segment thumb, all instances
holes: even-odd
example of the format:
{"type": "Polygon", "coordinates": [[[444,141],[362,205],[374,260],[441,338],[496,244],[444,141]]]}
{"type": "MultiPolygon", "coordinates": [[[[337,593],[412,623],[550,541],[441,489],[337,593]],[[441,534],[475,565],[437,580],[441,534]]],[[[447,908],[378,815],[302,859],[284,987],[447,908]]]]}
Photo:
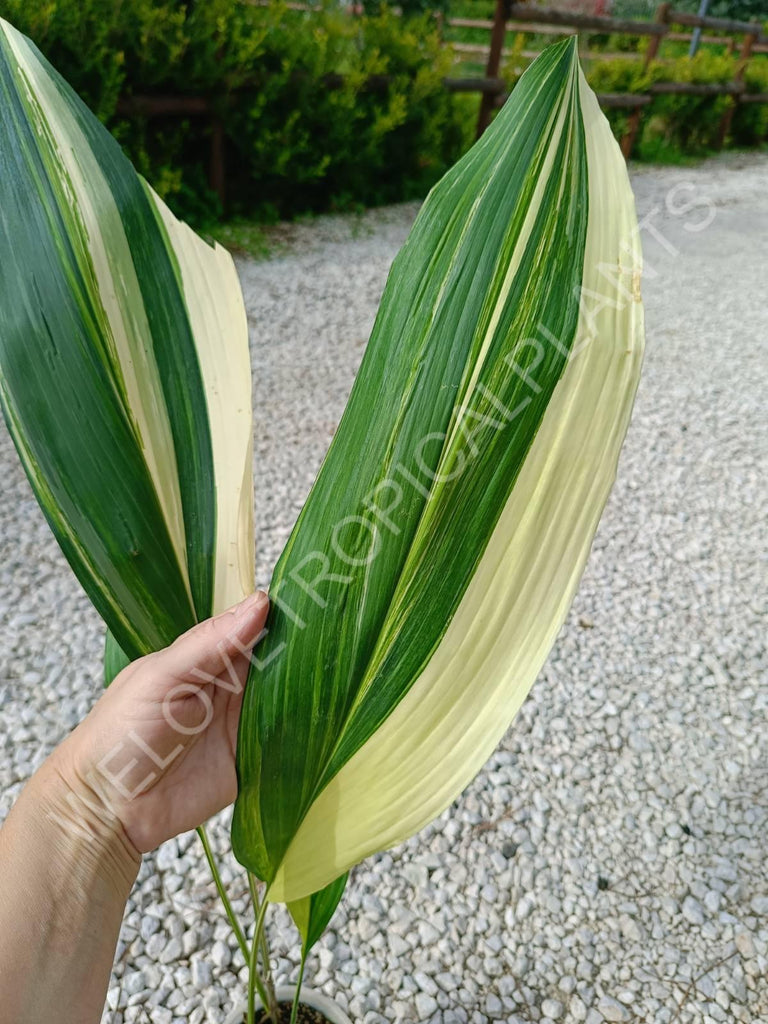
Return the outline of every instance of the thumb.
{"type": "Polygon", "coordinates": [[[248,655],[264,630],[270,600],[264,592],[257,591],[230,609],[193,627],[161,653],[162,663],[158,668],[174,679],[200,683],[215,678],[232,669],[234,659],[248,655]]]}

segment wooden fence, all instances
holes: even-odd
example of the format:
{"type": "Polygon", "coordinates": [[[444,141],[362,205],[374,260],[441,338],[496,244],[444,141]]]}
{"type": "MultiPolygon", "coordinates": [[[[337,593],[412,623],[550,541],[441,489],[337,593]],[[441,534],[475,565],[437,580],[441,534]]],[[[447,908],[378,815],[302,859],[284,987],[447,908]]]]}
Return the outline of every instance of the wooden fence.
{"type": "Polygon", "coordinates": [[[485,79],[474,79],[481,98],[477,129],[478,136],[486,129],[494,110],[506,100],[507,88],[500,76],[506,31],[530,34],[548,33],[571,34],[581,31],[649,37],[647,48],[641,58],[646,69],[657,56],[664,38],[676,40],[690,38],[685,34],[672,32],[673,25],[733,33],[726,37],[703,36],[701,41],[722,43],[726,40],[731,52],[735,51],[740,39],[739,57],[733,82],[721,85],[672,82],[656,82],[643,93],[597,94],[602,107],[625,108],[630,111],[627,130],[621,141],[622,152],[627,159],[631,154],[639,131],[643,108],[649,105],[655,95],[672,93],[699,96],[730,96],[732,100],[721,119],[717,142],[721,148],[731,124],[736,103],[768,102],[768,93],[746,93],[744,82],[745,69],[753,54],[768,53],[768,39],[757,22],[747,22],[696,15],[673,10],[669,2],[660,3],[653,21],[635,21],[604,16],[580,14],[513,3],[508,0],[496,0],[494,20],[486,22],[472,19],[451,19],[446,22],[451,27],[489,29],[491,34],[487,55],[485,79]]]}
{"type": "MultiPolygon", "coordinates": [[[[744,78],[745,68],[753,55],[768,53],[768,37],[757,23],[695,15],[673,10],[668,2],[660,3],[653,21],[639,21],[562,11],[503,0],[496,0],[494,21],[464,18],[444,19],[444,25],[453,28],[485,29],[491,33],[488,47],[445,42],[459,53],[487,54],[484,77],[448,77],[442,81],[448,91],[479,93],[481,98],[477,127],[478,136],[485,130],[493,113],[507,98],[509,85],[500,75],[506,32],[540,35],[568,35],[580,32],[632,35],[650,38],[645,53],[636,55],[646,68],[656,58],[663,39],[681,41],[690,39],[690,34],[672,31],[673,25],[730,34],[726,36],[702,35],[701,42],[726,44],[731,52],[740,51],[733,82],[721,85],[672,82],[656,82],[643,93],[598,93],[598,100],[603,108],[623,108],[629,111],[627,132],[621,140],[621,149],[627,159],[631,155],[640,126],[643,109],[659,94],[679,94],[697,96],[730,96],[733,101],[723,115],[719,132],[719,146],[724,143],[737,103],[768,103],[768,93],[749,93],[745,91],[744,78]]],[[[211,127],[209,182],[224,207],[226,199],[225,132],[214,102],[203,96],[155,96],[129,96],[118,102],[118,113],[126,116],[161,117],[204,117],[211,127]]],[[[379,91],[387,89],[387,76],[376,76],[366,82],[366,88],[379,91]]],[[[312,4],[291,0],[287,5],[290,9],[312,12],[312,4]]],[[[337,87],[342,81],[339,75],[327,75],[323,83],[327,89],[337,87]]],[[[361,8],[350,6],[350,15],[362,14],[361,8]]],[[[270,0],[250,0],[259,5],[266,5],[270,0]]],[[[229,101],[237,101],[235,92],[229,101]]]]}

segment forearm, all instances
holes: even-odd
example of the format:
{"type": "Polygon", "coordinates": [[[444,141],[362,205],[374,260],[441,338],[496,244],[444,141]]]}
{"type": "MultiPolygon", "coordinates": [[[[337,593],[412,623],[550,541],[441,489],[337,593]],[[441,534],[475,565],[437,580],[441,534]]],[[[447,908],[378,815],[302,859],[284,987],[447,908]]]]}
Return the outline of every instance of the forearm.
{"type": "Polygon", "coordinates": [[[96,1024],[100,1020],[125,904],[140,866],[140,851],[150,851],[169,838],[199,825],[234,800],[237,788],[234,754],[240,705],[250,663],[249,653],[264,628],[268,605],[266,594],[256,593],[232,609],[195,627],[165,650],[136,661],[120,673],[89,714],[31,779],[0,832],[0,1024],[96,1024]]]}
{"type": "Polygon", "coordinates": [[[0,832],[0,1024],[89,1024],[100,1020],[125,904],[141,860],[110,813],[87,787],[61,770],[60,760],[55,753],[29,782],[0,832]]]}

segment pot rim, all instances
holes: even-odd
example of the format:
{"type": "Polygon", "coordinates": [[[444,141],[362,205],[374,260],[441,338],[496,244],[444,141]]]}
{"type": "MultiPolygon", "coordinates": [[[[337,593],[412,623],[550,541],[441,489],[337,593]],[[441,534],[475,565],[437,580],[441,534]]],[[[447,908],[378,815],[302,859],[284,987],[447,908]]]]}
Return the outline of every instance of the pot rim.
{"type": "MultiPolygon", "coordinates": [[[[351,1020],[335,1000],[321,992],[303,985],[300,991],[300,1002],[325,1014],[331,1024],[352,1024],[351,1020]]],[[[276,993],[278,1000],[293,1000],[295,993],[295,986],[291,985],[277,986],[276,993]]]]}
{"type": "MultiPolygon", "coordinates": [[[[332,999],[323,993],[306,986],[302,986],[300,992],[300,1002],[307,1006],[322,1012],[327,1018],[330,1024],[352,1024],[351,1020],[338,1004],[332,999]]],[[[276,987],[276,998],[281,1002],[293,1000],[295,992],[295,985],[281,985],[276,987]]],[[[226,1024],[241,1024],[246,1008],[244,1004],[237,1007],[230,1016],[226,1018],[226,1024]]],[[[258,996],[256,1002],[257,1007],[263,1006],[258,996]]]]}

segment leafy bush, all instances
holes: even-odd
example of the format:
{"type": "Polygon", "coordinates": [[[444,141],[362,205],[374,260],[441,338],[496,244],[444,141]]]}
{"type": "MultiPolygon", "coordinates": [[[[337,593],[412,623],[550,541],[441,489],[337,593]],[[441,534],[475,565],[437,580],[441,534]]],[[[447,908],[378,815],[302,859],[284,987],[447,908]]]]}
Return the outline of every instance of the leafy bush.
{"type": "MultiPolygon", "coordinates": [[[[633,154],[641,159],[670,159],[680,155],[702,155],[716,148],[723,114],[734,100],[727,96],[694,96],[682,94],[654,95],[652,102],[643,109],[640,134],[633,154]]],[[[653,62],[646,71],[637,60],[593,61],[588,74],[590,84],[597,92],[642,93],[655,82],[687,82],[695,84],[725,84],[733,80],[737,64],[736,58],[702,49],[692,58],[682,57],[670,63],[653,62]]],[[[764,140],[768,132],[768,104],[740,104],[736,106],[732,128],[732,141],[739,145],[753,145],[764,140]]],[[[768,93],[768,59],[756,56],[747,66],[745,80],[747,91],[768,93]]],[[[611,109],[605,112],[618,139],[627,131],[629,111],[622,109],[611,109]]]]}
{"type": "MultiPolygon", "coordinates": [[[[407,16],[422,14],[428,12],[434,12],[447,13],[449,6],[449,0],[401,0],[397,5],[403,14],[407,16]]],[[[365,12],[369,14],[378,14],[386,5],[386,0],[362,0],[362,5],[365,12]]]]}
{"type": "MultiPolygon", "coordinates": [[[[669,94],[654,97],[643,135],[642,145],[649,146],[656,138],[674,146],[687,154],[698,155],[716,148],[721,121],[726,109],[734,101],[726,96],[700,96],[669,94]]],[[[720,56],[702,48],[693,58],[683,57],[663,66],[663,78],[668,81],[702,84],[725,84],[732,81],[735,73],[735,60],[729,56],[720,56]]]]}
{"type": "Polygon", "coordinates": [[[226,142],[228,212],[267,218],[309,211],[400,200],[423,194],[466,147],[471,126],[462,115],[463,105],[444,91],[441,80],[450,69],[450,56],[441,46],[433,17],[398,18],[384,8],[378,14],[353,18],[332,3],[311,12],[289,10],[281,0],[260,7],[240,0],[212,0],[191,4],[167,0],[0,0],[0,14],[29,36],[119,139],[134,162],[177,213],[199,224],[218,214],[218,200],[208,187],[211,117],[196,115],[187,118],[127,116],[118,102],[137,95],[206,96],[223,126],[226,142]]]}
{"type": "MultiPolygon", "coordinates": [[[[745,20],[765,20],[766,14],[765,0],[713,0],[707,12],[708,16],[745,20]]],[[[660,0],[614,0],[611,13],[616,17],[646,19],[652,18],[660,0]]],[[[700,0],[675,0],[674,9],[690,13],[697,14],[700,7],[700,0]]]]}
{"type": "Polygon", "coordinates": [[[659,0],[614,0],[611,9],[611,13],[614,17],[621,18],[628,18],[642,20],[652,19],[659,0]]]}
{"type": "MultiPolygon", "coordinates": [[[[764,20],[766,16],[766,7],[765,0],[714,0],[707,12],[708,16],[745,20],[764,20]]],[[[700,0],[679,0],[675,5],[677,9],[694,13],[698,13],[700,0]]]]}
{"type": "MultiPolygon", "coordinates": [[[[765,142],[768,138],[768,104],[764,103],[737,104],[732,125],[733,142],[741,146],[749,146],[765,142]]],[[[757,93],[768,93],[768,57],[762,57],[757,59],[753,58],[747,66],[745,74],[745,84],[748,92],[757,93]]]]}
{"type": "MultiPolygon", "coordinates": [[[[587,75],[589,83],[597,93],[642,93],[658,76],[658,72],[652,67],[645,71],[641,62],[636,59],[626,58],[627,59],[597,60],[592,62],[587,75]]],[[[626,134],[630,110],[623,108],[609,108],[605,112],[615,136],[620,139],[626,134]]]]}

